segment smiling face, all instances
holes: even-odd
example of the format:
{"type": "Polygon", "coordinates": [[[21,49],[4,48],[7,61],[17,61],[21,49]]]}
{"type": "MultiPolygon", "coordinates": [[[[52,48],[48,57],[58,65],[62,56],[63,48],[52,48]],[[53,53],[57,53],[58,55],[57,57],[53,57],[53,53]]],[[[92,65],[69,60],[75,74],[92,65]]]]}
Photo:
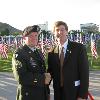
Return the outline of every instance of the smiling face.
{"type": "Polygon", "coordinates": [[[25,44],[26,44],[31,47],[33,47],[37,45],[38,41],[38,32],[31,32],[31,34],[27,35],[25,38],[25,44]]]}
{"type": "Polygon", "coordinates": [[[65,26],[63,25],[58,25],[60,26],[56,26],[54,30],[54,34],[58,41],[58,43],[59,41],[61,45],[62,44],[67,40],[68,32],[65,28],[65,26]]]}

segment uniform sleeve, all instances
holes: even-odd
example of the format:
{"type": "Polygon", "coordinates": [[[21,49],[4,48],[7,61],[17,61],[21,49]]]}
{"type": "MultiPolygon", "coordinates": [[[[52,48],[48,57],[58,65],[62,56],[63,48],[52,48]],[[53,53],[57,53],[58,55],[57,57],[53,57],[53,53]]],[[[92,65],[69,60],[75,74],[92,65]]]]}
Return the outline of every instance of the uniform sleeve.
{"type": "Polygon", "coordinates": [[[22,54],[16,53],[15,53],[12,58],[12,67],[15,79],[17,80],[19,84],[26,85],[34,85],[38,80],[37,81],[38,78],[36,77],[39,77],[39,81],[44,78],[42,77],[44,76],[35,75],[30,71],[28,71],[27,67],[27,63],[23,58],[21,55],[22,54]]]}
{"type": "Polygon", "coordinates": [[[79,97],[83,98],[83,99],[88,97],[88,93],[89,81],[89,69],[88,58],[86,50],[87,49],[83,46],[85,45],[81,45],[79,57],[79,74],[80,80],[80,84],[79,97]]]}
{"type": "Polygon", "coordinates": [[[52,78],[52,64],[50,58],[51,58],[51,54],[49,52],[48,55],[48,61],[47,59],[48,65],[47,72],[50,73],[51,77],[51,80],[48,86],[47,90],[49,95],[50,95],[50,90],[49,85],[51,84],[52,78]]]}
{"type": "Polygon", "coordinates": [[[51,62],[52,62],[51,57],[51,53],[48,53],[48,62],[47,60],[48,64],[48,66],[47,73],[48,71],[51,75],[52,78],[52,66],[53,66],[51,62]]]}

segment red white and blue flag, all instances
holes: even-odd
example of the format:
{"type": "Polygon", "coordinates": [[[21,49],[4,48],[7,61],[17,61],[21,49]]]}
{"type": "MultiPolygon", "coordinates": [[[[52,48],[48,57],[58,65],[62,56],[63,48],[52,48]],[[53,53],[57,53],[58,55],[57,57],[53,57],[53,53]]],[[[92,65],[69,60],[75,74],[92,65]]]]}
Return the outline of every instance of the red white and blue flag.
{"type": "Polygon", "coordinates": [[[91,34],[91,48],[92,56],[97,59],[98,57],[96,46],[96,43],[94,34],[91,34]]]}
{"type": "Polygon", "coordinates": [[[8,47],[7,44],[1,44],[0,46],[0,50],[1,58],[6,59],[8,58],[7,51],[8,51],[8,47]]]}

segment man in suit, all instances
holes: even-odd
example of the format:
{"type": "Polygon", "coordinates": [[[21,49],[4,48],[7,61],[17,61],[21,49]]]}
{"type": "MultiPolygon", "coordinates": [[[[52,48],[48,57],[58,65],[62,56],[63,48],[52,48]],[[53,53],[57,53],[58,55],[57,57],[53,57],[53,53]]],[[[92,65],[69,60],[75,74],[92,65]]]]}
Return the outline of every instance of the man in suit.
{"type": "Polygon", "coordinates": [[[56,21],[54,25],[54,33],[55,39],[57,42],[56,46],[54,47],[52,51],[48,53],[48,72],[50,72],[51,76],[52,76],[54,92],[54,100],[86,100],[88,96],[88,92],[89,76],[89,69],[87,53],[85,48],[83,44],[78,43],[70,41],[68,38],[68,27],[66,23],[62,21],[56,21]],[[62,49],[63,47],[63,51],[62,49]]]}
{"type": "Polygon", "coordinates": [[[15,78],[17,80],[18,84],[18,86],[16,100],[48,100],[48,98],[47,87],[50,81],[51,77],[49,73],[46,73],[46,69],[44,61],[44,58],[41,51],[36,47],[38,43],[38,37],[40,29],[38,25],[32,25],[34,26],[29,26],[24,29],[23,34],[23,41],[24,43],[22,47],[18,48],[14,54],[13,53],[12,62],[12,67],[15,78]]]}

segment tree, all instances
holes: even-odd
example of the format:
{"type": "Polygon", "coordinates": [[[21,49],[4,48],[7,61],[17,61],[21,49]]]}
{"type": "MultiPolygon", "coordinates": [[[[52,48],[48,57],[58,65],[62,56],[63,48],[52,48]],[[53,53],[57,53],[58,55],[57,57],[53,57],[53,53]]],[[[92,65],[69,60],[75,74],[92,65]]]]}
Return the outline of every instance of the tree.
{"type": "Polygon", "coordinates": [[[18,32],[14,32],[13,35],[16,36],[21,34],[18,32]]]}
{"type": "Polygon", "coordinates": [[[93,23],[87,23],[85,24],[80,24],[81,28],[81,30],[82,32],[92,34],[90,33],[95,33],[99,32],[99,26],[93,23]]]}
{"type": "Polygon", "coordinates": [[[9,34],[9,29],[8,28],[4,29],[3,32],[2,30],[0,35],[2,36],[6,35],[7,37],[9,34]]]}

